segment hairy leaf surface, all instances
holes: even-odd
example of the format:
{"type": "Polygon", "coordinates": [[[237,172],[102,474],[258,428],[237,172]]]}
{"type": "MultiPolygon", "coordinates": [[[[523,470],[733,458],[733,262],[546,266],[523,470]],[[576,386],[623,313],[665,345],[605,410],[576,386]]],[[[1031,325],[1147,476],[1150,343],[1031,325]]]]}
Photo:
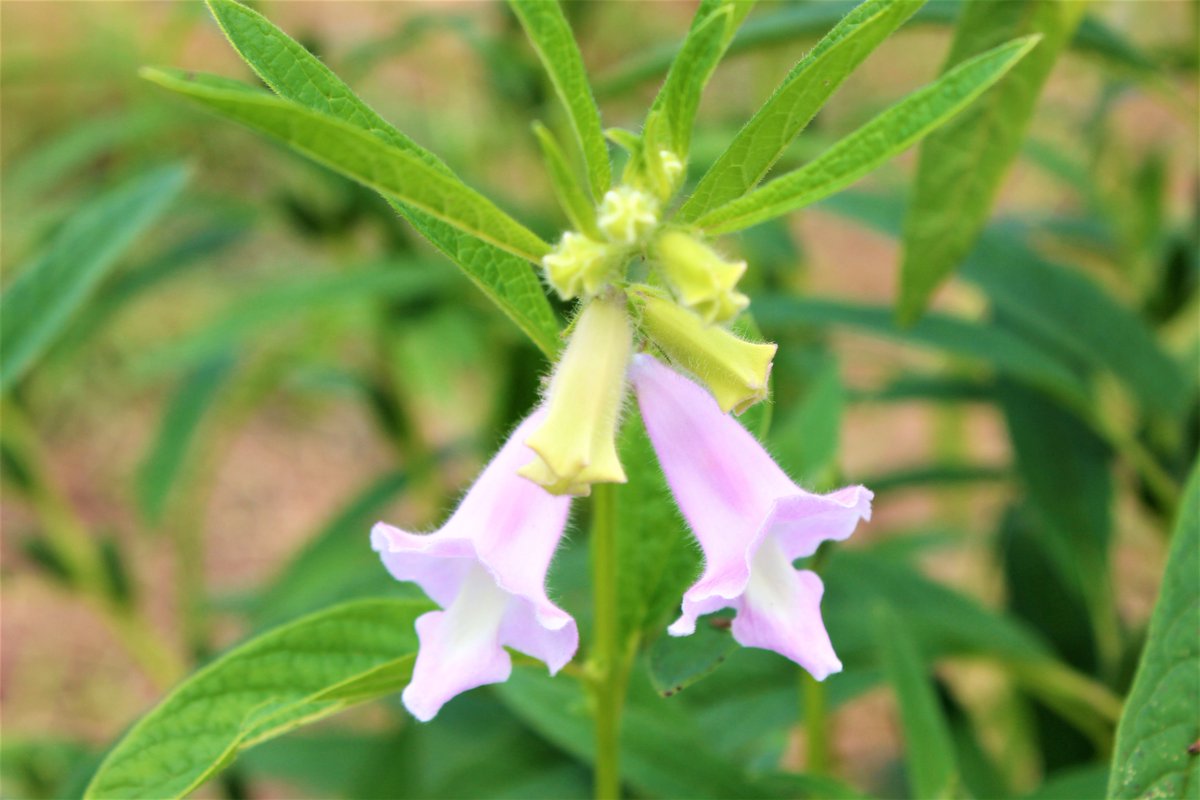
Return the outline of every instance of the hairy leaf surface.
{"type": "Polygon", "coordinates": [[[1040,34],[1040,45],[980,100],[930,136],[920,147],[917,173],[905,228],[898,311],[899,319],[909,323],[921,314],[935,289],[961,262],[984,226],[1002,179],[1018,151],[1042,88],[1082,16],[1086,4],[1043,0],[978,0],[965,5],[947,63],[947,70],[967,59],[1018,35],[1040,34]]]}
{"type": "Polygon", "coordinates": [[[1152,616],[1147,642],[1119,726],[1108,790],[1108,798],[1193,797],[1200,787],[1200,756],[1190,750],[1200,738],[1200,635],[1200,516],[1200,468],[1194,468],[1180,507],[1159,597],[1152,616]]]}
{"type": "Polygon", "coordinates": [[[420,601],[366,600],[342,605],[301,619],[246,642],[189,677],[126,734],[105,759],[86,792],[86,798],[175,798],[184,796],[230,764],[240,750],[356,704],[403,689],[409,679],[417,645],[414,621],[431,606],[420,601]]]}
{"type": "Polygon", "coordinates": [[[768,100],[742,129],[705,175],[679,211],[679,218],[684,221],[694,220],[709,210],[739,198],[758,184],[792,141],[806,126],[825,102],[864,59],[922,5],[925,0],[868,0],[857,7],[837,24],[790,72],[768,100]]]}
{"type": "Polygon", "coordinates": [[[959,65],[935,82],[915,92],[843,139],[805,166],[774,180],[742,197],[712,210],[696,220],[696,224],[712,235],[737,231],[792,211],[846,187],[943,124],[968,105],[1000,78],[1036,45],[1036,38],[1025,38],[1008,43],[959,65]]]}
{"type": "Polygon", "coordinates": [[[510,0],[510,5],[523,26],[543,65],[567,114],[586,167],[591,195],[597,202],[608,189],[611,182],[611,167],[598,109],[595,102],[579,49],[568,23],[557,0],[510,0]]]}

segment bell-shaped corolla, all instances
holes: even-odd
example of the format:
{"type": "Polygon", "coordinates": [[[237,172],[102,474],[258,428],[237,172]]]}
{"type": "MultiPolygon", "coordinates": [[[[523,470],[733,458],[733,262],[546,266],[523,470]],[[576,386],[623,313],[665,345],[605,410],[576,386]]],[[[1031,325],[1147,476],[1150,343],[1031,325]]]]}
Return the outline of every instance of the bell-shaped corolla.
{"type": "Polygon", "coordinates": [[[729,322],[749,305],[747,296],[735,290],[747,267],[746,262],[726,260],[710,247],[690,234],[680,230],[668,230],[661,234],[654,243],[654,252],[660,269],[674,293],[681,303],[695,312],[707,324],[729,322]]]}
{"type": "Polygon", "coordinates": [[[546,401],[546,419],[525,441],[535,454],[519,471],[521,475],[555,494],[587,496],[593,483],[625,483],[626,477],[617,453],[616,436],[626,385],[626,370],[632,347],[632,330],[623,293],[613,292],[608,296],[596,298],[587,304],[575,322],[568,344],[551,378],[546,401]]]}
{"type": "Polygon", "coordinates": [[[553,675],[571,660],[578,646],[578,631],[574,619],[549,599],[545,587],[547,571],[567,521],[570,498],[552,495],[517,474],[517,470],[532,454],[523,442],[543,420],[546,412],[540,410],[525,420],[484,470],[446,523],[433,534],[414,534],[380,522],[372,529],[372,545],[397,580],[415,582],[443,609],[429,612],[416,619],[419,647],[411,681],[401,695],[405,707],[420,721],[430,721],[449,699],[474,687],[506,681],[511,672],[511,661],[505,646],[543,661],[553,675]]]}
{"type": "Polygon", "coordinates": [[[706,324],[699,316],[649,287],[639,287],[630,294],[640,312],[641,328],[673,363],[705,384],[722,410],[741,413],[755,403],[766,398],[769,392],[768,378],[777,347],[774,343],[755,343],[744,340],[722,327],[706,324]]]}
{"type": "Polygon", "coordinates": [[[842,669],[819,613],[824,584],[814,572],[794,569],[793,560],[812,555],[823,540],[846,540],[861,519],[870,519],[872,492],[858,485],[823,495],[812,494],[794,484],[750,433],[720,409],[705,389],[645,353],[633,358],[630,371],[644,423],[673,495],[704,553],[704,570],[699,580],[684,593],[681,617],[667,629],[674,636],[693,634],[698,617],[727,607],[736,610],[731,633],[741,645],[772,650],[796,662],[820,680],[842,669]]]}

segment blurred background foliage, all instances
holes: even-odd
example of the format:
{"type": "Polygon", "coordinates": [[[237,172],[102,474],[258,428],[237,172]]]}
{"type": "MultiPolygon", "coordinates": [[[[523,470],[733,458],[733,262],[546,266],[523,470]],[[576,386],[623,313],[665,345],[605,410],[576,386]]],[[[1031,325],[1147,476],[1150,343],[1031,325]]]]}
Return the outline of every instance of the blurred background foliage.
{"type": "MultiPolygon", "coordinates": [[[[252,79],[199,3],[4,3],[0,45],[3,308],[3,741],[0,788],[5,798],[78,795],[106,746],[184,672],[245,636],[349,597],[400,593],[368,547],[367,528],[378,517],[411,528],[431,528],[508,428],[535,400],[546,361],[494,307],[371,192],[138,81],[138,65],[171,64],[252,79]],[[37,295],[37,270],[62,291],[37,295]]],[[[1198,434],[1197,3],[1096,2],[1051,76],[985,233],[924,320],[904,329],[893,322],[902,220],[915,159],[911,152],[831,200],[740,235],[757,324],[780,346],[767,442],[784,467],[812,488],[862,482],[877,492],[875,519],[825,560],[827,623],[847,670],[814,695],[793,666],[770,653],[732,649],[719,629],[701,630],[697,657],[726,662],[694,686],[696,657],[647,638],[625,722],[627,785],[638,796],[686,795],[694,788],[659,763],[708,764],[701,777],[711,793],[801,793],[804,787],[763,788],[814,756],[802,722],[813,701],[829,706],[834,772],[857,790],[898,797],[920,786],[902,744],[923,730],[951,756],[916,760],[975,797],[1077,797],[1103,794],[1118,707],[1132,680],[1198,434]]],[[[503,4],[270,3],[255,5],[321,57],[383,115],[548,240],[563,228],[529,121],[563,122],[521,30],[503,4]]],[[[205,794],[235,797],[586,797],[590,783],[574,688],[518,671],[510,683],[460,697],[430,726],[415,726],[393,697],[250,751],[205,794]]],[[[760,2],[703,99],[692,157],[699,175],[797,58],[854,4],[760,2]]],[[[684,3],[567,5],[608,125],[636,126],[693,11],[684,3]]],[[[794,167],[939,71],[960,4],[934,0],[855,73],[783,159],[794,167]]],[[[554,594],[587,628],[586,528],[577,524],[551,575],[554,594]]],[[[678,598],[649,597],[634,624],[658,630],[678,598]]]]}

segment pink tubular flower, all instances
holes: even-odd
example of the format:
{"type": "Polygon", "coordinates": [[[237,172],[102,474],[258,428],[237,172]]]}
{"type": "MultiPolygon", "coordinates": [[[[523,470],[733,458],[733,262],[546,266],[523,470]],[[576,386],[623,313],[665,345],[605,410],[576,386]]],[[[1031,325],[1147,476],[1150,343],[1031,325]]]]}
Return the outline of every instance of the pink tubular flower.
{"type": "Polygon", "coordinates": [[[420,645],[411,682],[401,695],[406,708],[421,721],[431,720],[449,699],[473,687],[505,681],[512,671],[506,646],[544,661],[553,675],[572,659],[578,645],[578,629],[572,617],[549,600],[545,590],[546,573],[565,526],[571,497],[555,496],[517,474],[518,468],[535,456],[523,443],[544,419],[544,411],[538,410],[519,426],[475,482],[449,520],[433,534],[416,535],[379,522],[372,529],[372,545],[396,579],[416,582],[443,610],[425,613],[416,622],[420,645]]]}
{"type": "Polygon", "coordinates": [[[645,425],[674,497],[702,548],[706,565],[701,578],[684,593],[681,616],[668,630],[674,636],[693,634],[698,616],[729,607],[737,610],[731,631],[741,645],[774,650],[806,668],[818,681],[842,669],[819,614],[824,585],[814,572],[792,568],[793,560],[813,554],[823,540],[843,540],[850,536],[860,519],[869,519],[872,493],[861,486],[846,487],[825,496],[803,491],[779,468],[757,440],[729,415],[722,412],[708,391],[644,353],[633,358],[630,370],[645,425]]]}

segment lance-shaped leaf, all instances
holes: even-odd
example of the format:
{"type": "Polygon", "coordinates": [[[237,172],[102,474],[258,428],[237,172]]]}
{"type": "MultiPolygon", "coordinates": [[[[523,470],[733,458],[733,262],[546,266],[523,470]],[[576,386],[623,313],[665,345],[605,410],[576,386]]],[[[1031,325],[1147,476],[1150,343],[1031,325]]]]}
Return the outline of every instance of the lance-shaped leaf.
{"type": "Polygon", "coordinates": [[[948,68],[1018,35],[1037,34],[1042,37],[1039,46],[982,99],[935,133],[921,145],[913,196],[906,221],[897,316],[909,323],[922,313],[935,289],[963,260],[983,227],[1001,181],[1018,151],[1043,85],[1082,17],[1085,2],[1064,3],[1057,0],[980,0],[966,4],[947,63],[948,68]]]}
{"type": "Polygon", "coordinates": [[[1160,593],[1151,621],[1146,646],[1120,721],[1108,790],[1108,798],[1193,797],[1200,787],[1200,757],[1195,751],[1200,735],[1200,648],[1200,583],[1196,580],[1200,572],[1200,468],[1194,467],[1180,509],[1160,593]]]}
{"type": "Polygon", "coordinates": [[[647,119],[647,130],[657,126],[656,119],[661,119],[665,125],[666,143],[681,159],[686,161],[693,123],[703,90],[737,29],[753,6],[753,0],[703,0],[693,19],[692,25],[680,50],[672,63],[665,81],[654,101],[647,119]]]}
{"type": "MultiPolygon", "coordinates": [[[[257,12],[233,0],[209,0],[209,8],[236,51],[274,92],[303,106],[351,124],[412,155],[449,176],[454,174],[438,157],[403,135],[353,93],[327,66],[257,12]]],[[[389,196],[387,201],[441,252],[464,271],[546,354],[553,354],[557,348],[558,325],[536,275],[526,264],[525,260],[389,196]]]]}
{"type": "Polygon", "coordinates": [[[365,103],[321,61],[259,13],[235,0],[207,0],[210,11],[234,48],[259,77],[275,92],[306,107],[349,122],[416,156],[449,175],[453,173],[437,156],[421,147],[395,128],[365,103]]]}
{"type": "MultiPolygon", "coordinates": [[[[1156,341],[1154,331],[1134,312],[1119,302],[1083,271],[1055,264],[1028,244],[1042,230],[1012,219],[985,229],[961,266],[961,277],[981,289],[1015,327],[1047,342],[1078,363],[1109,371],[1122,381],[1147,411],[1177,416],[1187,407],[1189,391],[1183,370],[1156,341]]],[[[898,236],[903,226],[903,199],[847,191],[822,203],[823,208],[849,217],[890,236],[898,236]]]]}
{"type": "Polygon", "coordinates": [[[935,688],[930,678],[930,665],[923,657],[919,646],[907,629],[903,620],[889,606],[879,605],[875,611],[875,633],[885,674],[896,695],[904,734],[906,770],[912,797],[921,798],[947,798],[952,796],[959,781],[949,725],[938,701],[935,688]]]}
{"type": "Polygon", "coordinates": [[[792,298],[764,295],[752,299],[756,320],[770,333],[782,332],[795,325],[846,327],[898,342],[928,348],[988,365],[997,372],[1044,391],[1075,406],[1087,403],[1088,385],[1066,364],[1035,346],[1028,340],[994,323],[977,322],[950,315],[931,315],[909,328],[898,327],[887,308],[812,298],[792,298]]]}
{"type": "MultiPolygon", "coordinates": [[[[142,75],[156,84],[194,100],[228,118],[281,141],[309,158],[430,216],[490,246],[536,264],[550,250],[547,244],[484,197],[451,175],[426,163],[422,158],[387,142],[360,128],[292,102],[216,76],[161,69],[143,69],[142,75]]],[[[505,308],[510,314],[521,309],[510,301],[505,308]]],[[[470,248],[470,242],[459,242],[459,249],[470,248]]]]}
{"type": "Polygon", "coordinates": [[[138,468],[136,487],[139,509],[144,519],[151,524],[160,523],[173,490],[186,472],[188,452],[200,429],[204,418],[230,376],[235,363],[230,353],[220,353],[200,365],[184,378],[168,403],[153,445],[138,468]]]}
{"type": "Polygon", "coordinates": [[[770,98],[738,134],[701,180],[693,194],[680,209],[679,216],[683,221],[693,220],[711,209],[737,199],[758,184],[792,141],[804,128],[843,81],[881,42],[922,6],[925,0],[867,0],[845,17],[802,59],[796,64],[770,98]]]}
{"type": "Polygon", "coordinates": [[[913,93],[842,140],[808,164],[700,217],[696,223],[710,234],[726,233],[743,229],[789,212],[829,195],[851,184],[893,156],[901,152],[961,111],[1001,77],[1036,44],[1037,37],[1028,37],[1011,42],[961,64],[933,83],[913,93]]]}
{"type": "MultiPolygon", "coordinates": [[[[823,0],[819,2],[781,4],[780,10],[758,15],[740,28],[728,47],[727,56],[759,52],[764,48],[785,43],[800,44],[806,39],[819,37],[860,5],[859,0],[823,0]]],[[[1103,66],[1143,81],[1158,80],[1161,76],[1155,59],[1096,17],[1084,17],[1069,45],[1074,53],[1091,57],[1103,66]]],[[[667,71],[681,45],[674,42],[639,51],[628,59],[605,71],[595,82],[595,92],[602,97],[620,94],[667,71]]],[[[923,7],[912,20],[913,25],[950,26],[957,22],[964,3],[960,0],[939,0],[923,7]]]]}
{"type": "Polygon", "coordinates": [[[133,726],[106,757],[85,793],[85,798],[176,798],[185,796],[228,765],[241,750],[356,704],[402,689],[408,682],[417,645],[413,622],[432,607],[425,601],[365,600],[335,607],[266,633],[234,649],[185,680],[154,709],[133,726]]]}
{"type": "Polygon", "coordinates": [[[19,271],[0,298],[0,390],[6,389],[24,374],[54,341],[122,254],[163,212],[184,186],[188,173],[182,166],[173,165],[140,175],[89,201],[61,226],[42,255],[19,271]]]}
{"type": "Polygon", "coordinates": [[[566,112],[586,166],[591,196],[598,201],[611,184],[611,166],[598,111],[579,50],[569,25],[557,0],[510,0],[510,4],[538,55],[566,112]]]}
{"type": "Polygon", "coordinates": [[[539,142],[549,177],[556,196],[561,207],[575,230],[582,232],[599,242],[603,238],[596,224],[596,208],[576,179],[564,154],[552,132],[538,121],[533,124],[533,131],[539,142]]]}

